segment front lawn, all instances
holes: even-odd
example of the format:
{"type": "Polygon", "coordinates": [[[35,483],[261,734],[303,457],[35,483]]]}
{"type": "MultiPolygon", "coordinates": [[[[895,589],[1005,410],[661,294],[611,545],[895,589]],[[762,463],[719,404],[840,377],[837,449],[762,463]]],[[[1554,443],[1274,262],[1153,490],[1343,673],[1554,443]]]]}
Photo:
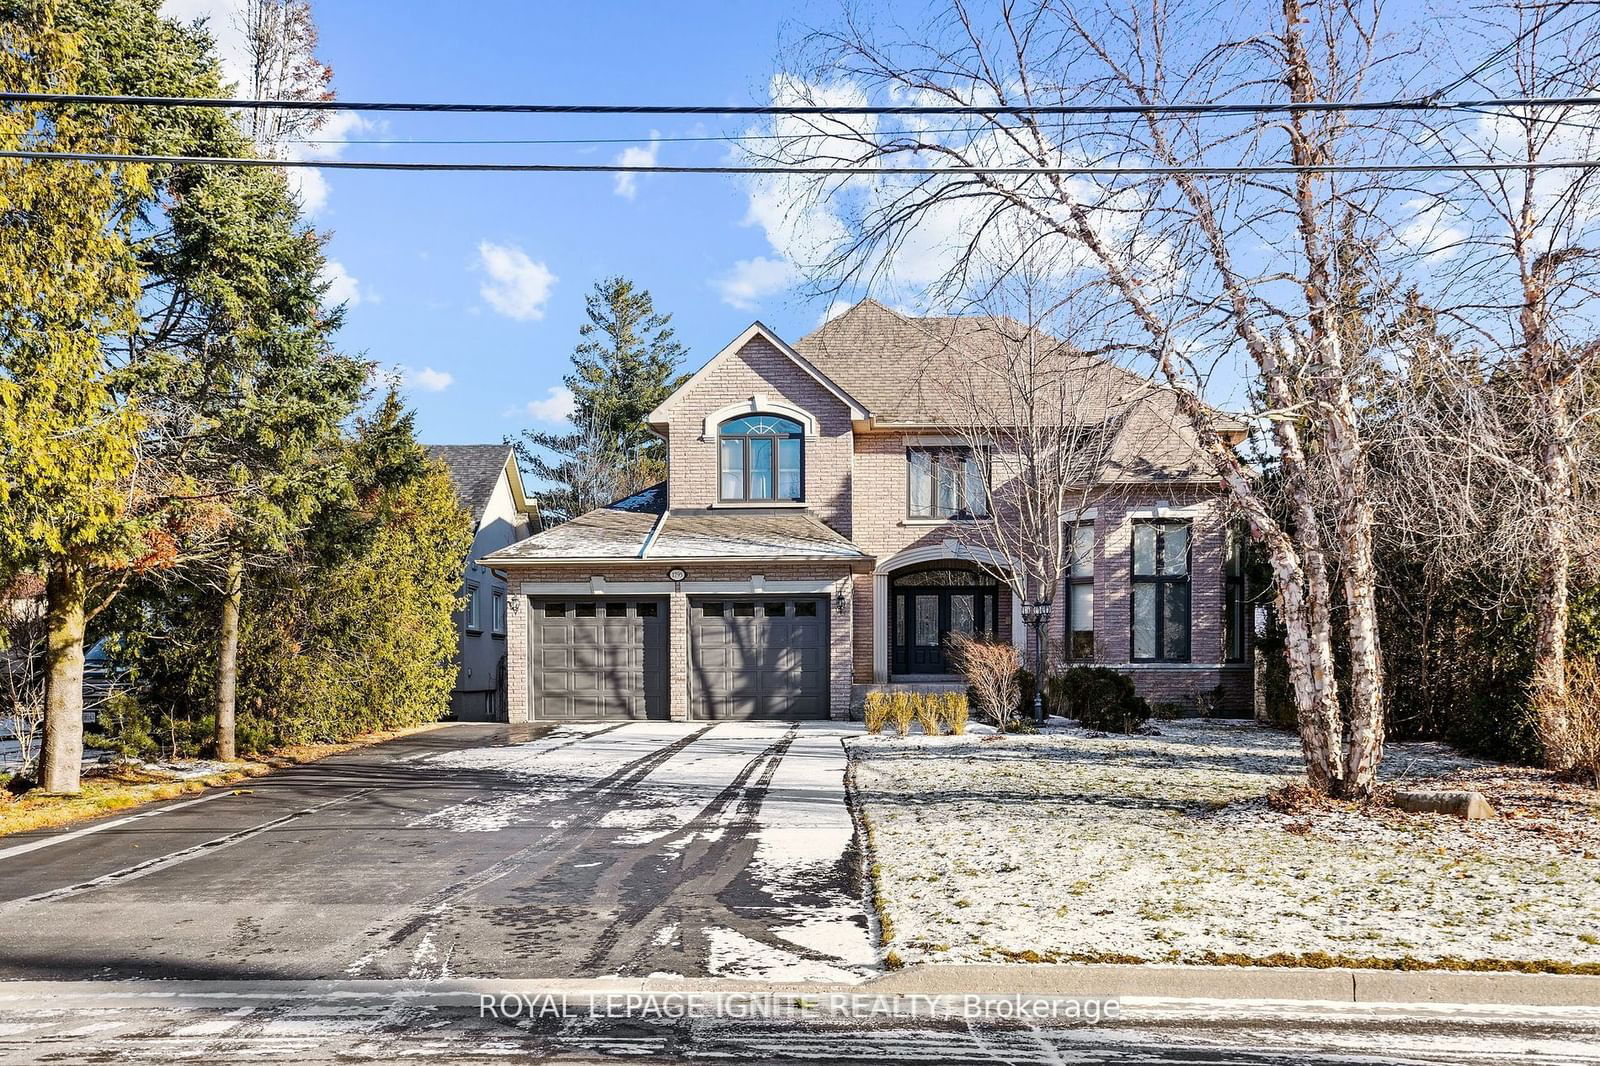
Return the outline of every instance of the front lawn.
{"type": "Polygon", "coordinates": [[[1410,815],[1386,805],[1269,805],[1268,794],[1299,776],[1298,739],[1245,722],[1158,722],[1162,736],[1102,736],[1071,728],[1028,737],[859,737],[850,742],[855,795],[868,831],[873,886],[888,964],[978,961],[1122,961],[1600,971],[1600,793],[1553,782],[1541,772],[1474,762],[1433,744],[1391,744],[1384,765],[1385,785],[1475,788],[1488,796],[1502,817],[1470,824],[1444,815],[1410,815]]]}

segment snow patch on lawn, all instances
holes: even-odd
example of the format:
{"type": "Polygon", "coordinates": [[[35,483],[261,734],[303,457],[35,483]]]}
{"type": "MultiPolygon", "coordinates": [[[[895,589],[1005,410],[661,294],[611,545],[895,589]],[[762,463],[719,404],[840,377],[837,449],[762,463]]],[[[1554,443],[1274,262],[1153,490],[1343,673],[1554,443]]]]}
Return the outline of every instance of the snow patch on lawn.
{"type": "MultiPolygon", "coordinates": [[[[1077,729],[958,742],[951,738],[862,739],[851,743],[857,787],[873,830],[881,896],[893,925],[893,948],[905,962],[1001,960],[1032,951],[1048,958],[1120,955],[1155,961],[1197,961],[1213,953],[1255,955],[1324,953],[1348,957],[1600,962],[1600,824],[1593,801],[1558,802],[1478,823],[1374,809],[1282,814],[1266,805],[1266,793],[1301,774],[1297,739],[1252,723],[1159,722],[1160,736],[1096,736],[1077,729]]],[[[1491,773],[1499,769],[1432,744],[1392,744],[1384,764],[1389,782],[1491,773]]]]}

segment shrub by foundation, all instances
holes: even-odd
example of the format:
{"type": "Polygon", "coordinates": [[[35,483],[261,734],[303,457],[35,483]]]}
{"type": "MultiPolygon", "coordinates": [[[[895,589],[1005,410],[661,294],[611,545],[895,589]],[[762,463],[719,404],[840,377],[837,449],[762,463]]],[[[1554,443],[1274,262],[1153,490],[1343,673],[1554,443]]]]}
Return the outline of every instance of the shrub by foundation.
{"type": "Polygon", "coordinates": [[[940,714],[946,731],[950,734],[960,736],[966,733],[969,711],[968,696],[963,692],[948,692],[938,697],[940,714]]]}
{"type": "Polygon", "coordinates": [[[891,697],[889,693],[877,691],[867,693],[863,707],[863,719],[868,734],[880,734],[889,718],[891,697]]]}
{"type": "Polygon", "coordinates": [[[1054,705],[1065,710],[1085,728],[1130,733],[1149,719],[1152,713],[1150,704],[1136,693],[1132,680],[1119,672],[1105,667],[1072,667],[1048,680],[1054,705]]]}
{"type": "Polygon", "coordinates": [[[909,734],[911,724],[916,716],[916,704],[911,693],[905,692],[894,692],[890,698],[889,721],[893,724],[898,734],[903,737],[909,734]]]}

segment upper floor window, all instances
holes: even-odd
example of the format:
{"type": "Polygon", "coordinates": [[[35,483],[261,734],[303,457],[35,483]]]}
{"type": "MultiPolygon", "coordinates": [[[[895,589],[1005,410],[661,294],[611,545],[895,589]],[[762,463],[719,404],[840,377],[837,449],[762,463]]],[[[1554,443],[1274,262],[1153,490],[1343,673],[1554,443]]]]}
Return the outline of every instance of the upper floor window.
{"type": "Polygon", "coordinates": [[[724,501],[799,501],[803,495],[803,428],[798,422],[778,416],[755,414],[729,420],[719,426],[719,497],[724,501]]]}
{"type": "Polygon", "coordinates": [[[466,600],[463,612],[463,619],[465,627],[470,633],[482,632],[482,620],[480,612],[479,585],[475,583],[469,582],[465,584],[464,593],[466,600]]]}
{"type": "Polygon", "coordinates": [[[908,448],[908,514],[910,518],[953,519],[985,518],[988,514],[987,491],[982,465],[969,447],[955,446],[908,448]]]}
{"type": "Polygon", "coordinates": [[[1190,593],[1189,560],[1190,526],[1187,521],[1141,520],[1133,524],[1132,579],[1132,660],[1185,662],[1190,660],[1190,593]]]}

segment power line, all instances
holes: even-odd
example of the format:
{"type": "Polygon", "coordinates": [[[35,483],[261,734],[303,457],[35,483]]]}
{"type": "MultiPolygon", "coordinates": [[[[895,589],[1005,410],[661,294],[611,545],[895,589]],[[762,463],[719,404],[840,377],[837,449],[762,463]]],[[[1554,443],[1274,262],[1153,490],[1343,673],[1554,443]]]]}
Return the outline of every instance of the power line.
{"type": "MultiPolygon", "coordinates": [[[[1441,96],[1454,92],[1475,79],[1503,59],[1508,57],[1537,29],[1543,29],[1578,0],[1562,0],[1554,9],[1544,16],[1544,20],[1526,26],[1509,42],[1486,57],[1470,70],[1449,84],[1436,91],[1430,98],[1441,96]]],[[[1600,6],[1567,25],[1562,32],[1569,32],[1600,14],[1600,6]]]]}
{"type": "Polygon", "coordinates": [[[1048,176],[1081,177],[1166,176],[1247,176],[1251,175],[1493,172],[1587,169],[1600,167],[1600,160],[1563,159],[1539,162],[1520,161],[1464,163],[1189,166],[1007,166],[985,167],[930,166],[637,165],[586,163],[437,162],[357,160],[285,160],[256,158],[3,150],[0,159],[165,165],[200,165],[394,171],[645,174],[855,176],[1048,176]]]}
{"type": "Polygon", "coordinates": [[[1561,106],[1600,106],[1600,96],[1520,97],[1448,101],[1431,98],[1361,101],[1117,104],[870,105],[854,106],[586,104],[508,104],[204,98],[45,93],[2,91],[0,102],[115,106],[397,112],[566,114],[579,115],[765,115],[790,116],[978,115],[1254,114],[1296,111],[1404,111],[1561,106]]]}
{"type": "MultiPolygon", "coordinates": [[[[365,138],[287,138],[284,143],[312,145],[396,145],[403,144],[426,145],[590,145],[615,144],[737,142],[799,139],[794,134],[729,134],[694,136],[651,136],[642,134],[630,137],[590,138],[365,138]]],[[[884,138],[941,134],[979,133],[988,131],[990,126],[974,126],[873,131],[873,136],[884,138]]],[[[825,132],[799,136],[826,136],[825,132]]]]}

